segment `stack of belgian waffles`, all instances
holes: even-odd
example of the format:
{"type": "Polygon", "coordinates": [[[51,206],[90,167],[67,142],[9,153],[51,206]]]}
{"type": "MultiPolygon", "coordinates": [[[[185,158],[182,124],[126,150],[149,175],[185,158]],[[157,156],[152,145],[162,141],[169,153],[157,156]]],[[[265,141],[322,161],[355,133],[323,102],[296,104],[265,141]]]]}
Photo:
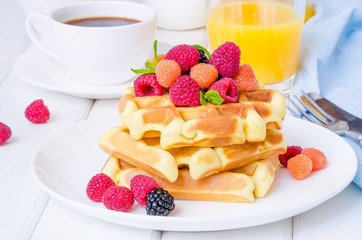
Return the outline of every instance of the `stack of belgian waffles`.
{"type": "Polygon", "coordinates": [[[111,155],[101,171],[109,176],[119,185],[129,187],[129,183],[133,176],[140,174],[152,176],[162,188],[167,189],[176,199],[191,200],[226,201],[238,201],[253,202],[255,197],[260,198],[266,195],[273,181],[278,164],[278,155],[286,152],[286,146],[283,135],[280,131],[286,111],[286,104],[282,95],[277,91],[263,89],[250,92],[240,92],[238,102],[218,105],[208,104],[196,107],[177,107],[170,100],[168,93],[158,96],[136,97],[132,86],[125,90],[119,105],[119,113],[123,122],[118,126],[108,130],[99,138],[99,145],[101,149],[111,155]]]}

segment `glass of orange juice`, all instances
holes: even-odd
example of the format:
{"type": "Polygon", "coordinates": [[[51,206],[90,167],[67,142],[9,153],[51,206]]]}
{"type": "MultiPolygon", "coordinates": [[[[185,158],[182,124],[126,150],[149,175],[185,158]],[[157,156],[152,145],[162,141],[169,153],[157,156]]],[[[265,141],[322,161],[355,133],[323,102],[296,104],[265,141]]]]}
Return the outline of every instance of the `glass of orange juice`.
{"type": "Polygon", "coordinates": [[[206,0],[207,12],[207,29],[210,48],[212,52],[219,46],[227,41],[231,41],[235,43],[239,46],[241,53],[241,64],[248,64],[252,66],[257,80],[268,88],[275,89],[281,91],[284,96],[288,96],[296,74],[301,42],[302,30],[304,22],[304,17],[306,5],[305,0],[206,0]]]}

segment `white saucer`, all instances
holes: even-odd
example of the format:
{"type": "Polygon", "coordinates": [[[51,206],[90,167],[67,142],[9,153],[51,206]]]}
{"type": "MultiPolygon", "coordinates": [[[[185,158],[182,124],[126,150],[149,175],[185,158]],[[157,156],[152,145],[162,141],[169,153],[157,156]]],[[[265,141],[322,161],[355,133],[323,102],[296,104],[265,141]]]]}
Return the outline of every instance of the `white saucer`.
{"type": "Polygon", "coordinates": [[[32,85],[46,89],[51,90],[78,97],[97,99],[103,99],[120,98],[125,88],[131,83],[132,79],[121,84],[100,86],[91,85],[74,80],[66,71],[63,65],[58,61],[47,55],[37,48],[34,47],[29,49],[16,59],[13,65],[12,70],[19,78],[32,85]]]}

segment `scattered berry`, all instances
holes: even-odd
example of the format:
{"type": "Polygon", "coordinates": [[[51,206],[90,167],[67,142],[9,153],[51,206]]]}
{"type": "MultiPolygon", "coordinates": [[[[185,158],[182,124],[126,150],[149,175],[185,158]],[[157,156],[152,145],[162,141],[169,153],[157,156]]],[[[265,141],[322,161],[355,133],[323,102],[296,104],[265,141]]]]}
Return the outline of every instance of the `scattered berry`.
{"type": "Polygon", "coordinates": [[[35,123],[44,123],[49,119],[50,115],[50,113],[46,105],[44,105],[44,103],[42,99],[39,99],[34,101],[26,108],[25,112],[25,116],[30,122],[35,123]]]}
{"type": "Polygon", "coordinates": [[[327,160],[325,155],[320,150],[313,148],[306,148],[301,151],[301,154],[303,154],[307,156],[311,159],[313,164],[313,168],[312,171],[320,170],[320,169],[324,168],[327,163],[327,160]]]}
{"type": "Polygon", "coordinates": [[[163,87],[159,84],[157,80],[156,75],[152,74],[141,74],[134,82],[134,92],[136,97],[149,96],[157,96],[162,95],[163,91],[163,87]]]}
{"type": "Polygon", "coordinates": [[[146,206],[146,195],[153,189],[157,189],[158,185],[156,181],[151,177],[144,175],[139,174],[141,175],[137,175],[131,179],[130,184],[130,189],[134,196],[136,201],[142,206],[146,206]]]}
{"type": "Polygon", "coordinates": [[[0,144],[3,144],[4,143],[11,137],[12,133],[11,129],[5,124],[0,122],[0,144]]]}
{"type": "MultiPolygon", "coordinates": [[[[161,54],[157,55],[158,64],[160,61],[166,60],[165,59],[165,54],[161,54]]],[[[154,59],[155,58],[151,58],[150,61],[152,64],[156,66],[154,59]]]]}
{"type": "Polygon", "coordinates": [[[193,107],[201,105],[200,104],[200,89],[197,84],[190,76],[184,75],[177,79],[176,81],[169,89],[170,100],[177,106],[189,106],[193,107]]]}
{"type": "Polygon", "coordinates": [[[121,186],[114,186],[107,189],[103,196],[103,203],[106,208],[111,210],[120,211],[124,212],[132,208],[132,207],[134,203],[134,197],[132,193],[128,188],[121,186]]]}
{"type": "Polygon", "coordinates": [[[181,72],[186,71],[190,69],[199,62],[200,55],[198,50],[193,46],[185,44],[181,44],[174,47],[169,50],[165,57],[165,59],[169,60],[173,60],[177,62],[181,68],[181,72]]]}
{"type": "Polygon", "coordinates": [[[239,48],[235,43],[231,42],[225,42],[225,43],[219,46],[211,55],[209,60],[210,64],[214,65],[218,71],[221,76],[225,77],[233,77],[236,73],[239,67],[240,61],[240,57],[241,53],[239,48]]]}
{"type": "Polygon", "coordinates": [[[207,56],[203,50],[199,49],[198,50],[200,55],[199,62],[200,63],[209,63],[208,57],[207,56]]]}
{"type": "Polygon", "coordinates": [[[216,82],[212,85],[210,86],[208,90],[213,90],[217,91],[224,100],[223,104],[224,103],[236,103],[238,100],[238,92],[237,87],[233,79],[229,78],[222,78],[222,79],[216,82]]]}
{"type": "Polygon", "coordinates": [[[286,153],[282,154],[279,155],[279,161],[283,166],[287,167],[287,163],[290,158],[294,157],[302,152],[302,148],[298,146],[288,146],[287,149],[286,153]]]}
{"type": "Polygon", "coordinates": [[[160,85],[166,88],[170,87],[181,75],[181,69],[178,63],[172,60],[163,60],[157,64],[155,71],[157,79],[160,85]]]}
{"type": "Polygon", "coordinates": [[[92,177],[87,186],[86,191],[87,195],[92,201],[97,202],[101,202],[103,196],[105,192],[109,187],[116,186],[115,182],[108,176],[104,173],[100,173],[92,177]]]}
{"type": "Polygon", "coordinates": [[[311,173],[313,166],[312,160],[307,156],[303,154],[300,154],[293,157],[288,160],[287,167],[294,178],[298,180],[301,180],[307,177],[311,173]]]}
{"type": "Polygon", "coordinates": [[[238,88],[239,93],[240,92],[245,91],[255,91],[258,84],[258,83],[254,74],[253,70],[251,66],[247,64],[240,65],[233,79],[235,82],[238,88]]]}
{"type": "Polygon", "coordinates": [[[169,215],[174,208],[175,208],[174,199],[172,195],[168,193],[168,191],[161,188],[157,188],[159,189],[155,189],[151,190],[151,192],[147,194],[146,199],[147,197],[146,206],[146,211],[147,215],[150,215],[165,216],[169,215]]]}
{"type": "Polygon", "coordinates": [[[191,78],[193,78],[197,84],[201,89],[205,89],[211,86],[216,80],[218,76],[218,72],[216,68],[213,65],[204,63],[199,63],[191,68],[190,74],[191,78]]]}

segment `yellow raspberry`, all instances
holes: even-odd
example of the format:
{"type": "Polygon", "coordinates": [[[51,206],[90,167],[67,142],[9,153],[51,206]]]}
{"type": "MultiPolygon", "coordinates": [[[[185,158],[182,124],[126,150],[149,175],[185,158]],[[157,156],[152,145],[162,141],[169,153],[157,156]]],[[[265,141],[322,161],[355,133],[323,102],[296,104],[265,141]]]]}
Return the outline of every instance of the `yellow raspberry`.
{"type": "Polygon", "coordinates": [[[240,66],[239,67],[237,71],[237,72],[233,78],[238,88],[239,93],[240,92],[245,91],[254,91],[257,89],[258,83],[251,66],[247,64],[244,64],[240,66]]]}
{"type": "Polygon", "coordinates": [[[215,82],[218,77],[218,73],[217,69],[213,65],[204,63],[199,63],[191,68],[190,75],[192,79],[194,79],[197,84],[201,89],[205,89],[212,85],[215,82]]]}
{"type": "Polygon", "coordinates": [[[156,76],[158,81],[160,85],[166,88],[170,87],[181,75],[181,69],[178,63],[172,60],[161,60],[157,65],[155,71],[156,76]]]}
{"type": "MultiPolygon", "coordinates": [[[[165,60],[165,54],[160,54],[158,55],[157,56],[158,62],[163,61],[161,60],[165,60]]],[[[156,66],[154,60],[154,58],[151,58],[150,61],[152,64],[156,66]]]]}

